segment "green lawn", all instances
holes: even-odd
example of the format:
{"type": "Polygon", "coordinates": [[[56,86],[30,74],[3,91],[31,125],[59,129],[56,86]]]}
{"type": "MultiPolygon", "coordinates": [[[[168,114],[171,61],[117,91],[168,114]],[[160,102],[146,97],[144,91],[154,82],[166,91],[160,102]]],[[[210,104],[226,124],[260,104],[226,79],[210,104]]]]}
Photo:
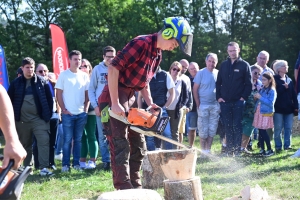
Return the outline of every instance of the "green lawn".
{"type": "MultiPolygon", "coordinates": [[[[289,158],[300,146],[300,135],[299,131],[293,134],[293,150],[283,152],[268,158],[258,157],[224,158],[218,157],[212,160],[201,158],[197,158],[197,164],[196,175],[200,176],[204,198],[206,200],[213,200],[222,199],[236,195],[247,185],[254,187],[258,183],[262,188],[267,190],[272,199],[300,199],[299,184],[300,186],[300,158],[295,159],[289,158]]],[[[41,199],[45,200],[62,199],[96,199],[101,193],[114,190],[112,183],[111,173],[102,171],[100,162],[95,170],[87,170],[80,172],[74,170],[70,173],[61,173],[60,161],[57,164],[58,168],[55,172],[55,176],[51,178],[40,177],[37,170],[33,175],[28,177],[22,195],[22,200],[36,200],[41,199]]],[[[217,156],[220,151],[219,137],[216,136],[212,150],[217,156]]],[[[156,190],[163,196],[163,189],[156,190]]],[[[256,147],[256,140],[255,143],[255,152],[260,151],[256,147]]],[[[197,139],[197,143],[199,147],[199,140],[197,139]]]]}

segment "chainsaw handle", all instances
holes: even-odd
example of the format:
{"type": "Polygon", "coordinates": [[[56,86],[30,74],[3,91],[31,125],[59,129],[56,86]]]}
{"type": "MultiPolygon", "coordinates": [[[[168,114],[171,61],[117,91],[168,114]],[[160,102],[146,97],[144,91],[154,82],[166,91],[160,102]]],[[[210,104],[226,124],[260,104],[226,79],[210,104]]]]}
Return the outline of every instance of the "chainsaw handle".
{"type": "Polygon", "coordinates": [[[3,181],[10,170],[14,165],[14,161],[15,160],[11,159],[8,164],[8,165],[5,169],[4,168],[0,174],[0,183],[1,185],[3,181]]]}
{"type": "MultiPolygon", "coordinates": [[[[163,112],[163,109],[160,107],[156,107],[158,108],[152,108],[156,111],[159,110],[159,115],[158,113],[157,117],[161,117],[163,112]]],[[[151,110],[152,106],[150,104],[150,106],[145,109],[145,110],[149,112],[151,110]]],[[[156,116],[156,115],[155,114],[155,116],[156,116]]]]}

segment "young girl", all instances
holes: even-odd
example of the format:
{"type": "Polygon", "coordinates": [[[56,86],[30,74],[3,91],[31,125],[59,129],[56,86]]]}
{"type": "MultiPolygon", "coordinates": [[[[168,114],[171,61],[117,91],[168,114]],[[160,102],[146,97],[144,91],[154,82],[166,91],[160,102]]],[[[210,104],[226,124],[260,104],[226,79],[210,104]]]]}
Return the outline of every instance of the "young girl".
{"type": "Polygon", "coordinates": [[[265,72],[262,76],[262,81],[263,87],[260,91],[260,92],[255,94],[254,96],[257,100],[256,102],[254,119],[253,124],[254,127],[259,129],[259,140],[261,148],[260,153],[261,154],[265,156],[271,156],[275,154],[271,148],[270,139],[268,135],[266,130],[274,127],[273,118],[274,110],[274,106],[277,95],[276,90],[276,86],[275,81],[272,74],[269,72],[265,72]],[[264,141],[266,143],[267,147],[267,151],[265,151],[264,145],[264,141]]]}

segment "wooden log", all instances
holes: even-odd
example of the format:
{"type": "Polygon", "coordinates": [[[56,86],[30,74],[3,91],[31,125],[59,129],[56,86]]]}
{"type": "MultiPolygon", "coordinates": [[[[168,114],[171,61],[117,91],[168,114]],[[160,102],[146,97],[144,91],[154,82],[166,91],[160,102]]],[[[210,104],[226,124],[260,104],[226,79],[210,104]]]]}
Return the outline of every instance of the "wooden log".
{"type": "Polygon", "coordinates": [[[160,159],[159,152],[161,151],[148,151],[145,157],[144,158],[142,166],[142,187],[145,188],[152,189],[156,189],[162,187],[163,187],[163,182],[166,178],[160,166],[160,159]]]}
{"type": "Polygon", "coordinates": [[[145,189],[128,189],[124,190],[120,190],[109,192],[104,193],[100,195],[97,199],[98,200],[121,200],[119,199],[126,200],[162,200],[162,198],[159,194],[159,193],[153,190],[145,189]]]}
{"type": "Polygon", "coordinates": [[[164,196],[165,200],[203,200],[203,197],[201,184],[200,177],[196,176],[194,178],[187,180],[175,181],[165,180],[164,183],[164,196]]]}
{"type": "Polygon", "coordinates": [[[174,181],[185,180],[189,179],[194,178],[196,165],[197,153],[196,149],[190,149],[186,150],[163,150],[158,152],[159,155],[161,159],[160,161],[160,165],[162,170],[169,181],[174,181]]]}

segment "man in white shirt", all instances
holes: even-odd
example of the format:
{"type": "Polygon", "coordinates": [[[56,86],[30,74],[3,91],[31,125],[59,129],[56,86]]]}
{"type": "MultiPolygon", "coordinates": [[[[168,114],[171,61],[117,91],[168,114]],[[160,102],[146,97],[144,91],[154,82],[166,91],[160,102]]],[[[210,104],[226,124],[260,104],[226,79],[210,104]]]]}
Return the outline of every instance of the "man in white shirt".
{"type": "Polygon", "coordinates": [[[88,94],[89,78],[87,74],[79,70],[82,60],[82,53],[74,49],[69,55],[70,68],[62,72],[59,76],[55,87],[57,91],[57,99],[62,111],[62,121],[64,136],[62,168],[62,172],[68,172],[70,168],[70,161],[72,138],[73,140],[73,168],[80,171],[79,158],[80,160],[81,139],[83,132],[87,119],[87,114],[89,105],[88,94]]]}

